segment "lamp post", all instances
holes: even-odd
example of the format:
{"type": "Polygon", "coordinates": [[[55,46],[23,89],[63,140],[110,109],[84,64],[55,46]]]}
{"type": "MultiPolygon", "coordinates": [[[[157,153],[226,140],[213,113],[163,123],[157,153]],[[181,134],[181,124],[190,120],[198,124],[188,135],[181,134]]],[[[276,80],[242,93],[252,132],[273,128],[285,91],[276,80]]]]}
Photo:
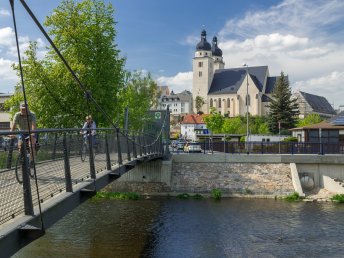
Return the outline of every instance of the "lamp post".
{"type": "MultiPolygon", "coordinates": [[[[242,66],[246,67],[246,87],[247,85],[246,90],[246,123],[247,121],[246,128],[246,142],[250,141],[249,140],[249,111],[248,104],[249,106],[248,99],[248,85],[249,87],[248,78],[249,75],[248,70],[248,66],[249,65],[245,64],[242,66]]],[[[248,143],[246,143],[246,149],[247,153],[249,152],[248,147],[248,143]]]]}

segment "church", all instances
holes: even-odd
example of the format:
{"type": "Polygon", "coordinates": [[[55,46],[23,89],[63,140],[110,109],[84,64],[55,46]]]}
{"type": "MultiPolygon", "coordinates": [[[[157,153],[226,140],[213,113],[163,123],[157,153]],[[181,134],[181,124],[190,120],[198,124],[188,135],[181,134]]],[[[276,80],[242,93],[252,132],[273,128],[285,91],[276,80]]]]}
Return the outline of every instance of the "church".
{"type": "Polygon", "coordinates": [[[201,33],[201,41],[197,44],[193,62],[193,83],[192,87],[193,101],[193,111],[197,113],[195,102],[197,96],[202,97],[205,103],[199,110],[208,115],[212,107],[220,113],[229,117],[241,116],[245,116],[247,111],[252,115],[262,116],[267,114],[268,110],[268,104],[271,98],[271,94],[278,76],[269,76],[269,71],[267,66],[258,66],[252,67],[246,66],[235,68],[225,69],[225,65],[222,55],[222,51],[218,46],[217,37],[213,37],[212,44],[207,41],[205,29],[201,33]]]}

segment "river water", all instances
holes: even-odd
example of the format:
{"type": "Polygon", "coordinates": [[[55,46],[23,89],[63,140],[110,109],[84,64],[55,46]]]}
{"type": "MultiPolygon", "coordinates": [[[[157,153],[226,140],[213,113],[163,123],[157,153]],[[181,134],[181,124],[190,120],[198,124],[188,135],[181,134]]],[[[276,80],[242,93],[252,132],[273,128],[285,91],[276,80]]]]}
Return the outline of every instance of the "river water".
{"type": "Polygon", "coordinates": [[[85,202],[48,229],[44,236],[24,248],[12,257],[38,258],[55,257],[94,257],[98,258],[115,257],[133,258],[139,257],[185,258],[258,257],[344,257],[344,205],[329,203],[286,202],[281,200],[263,199],[247,199],[231,198],[215,201],[211,199],[197,200],[181,200],[172,198],[157,198],[134,201],[105,200],[85,202]]]}

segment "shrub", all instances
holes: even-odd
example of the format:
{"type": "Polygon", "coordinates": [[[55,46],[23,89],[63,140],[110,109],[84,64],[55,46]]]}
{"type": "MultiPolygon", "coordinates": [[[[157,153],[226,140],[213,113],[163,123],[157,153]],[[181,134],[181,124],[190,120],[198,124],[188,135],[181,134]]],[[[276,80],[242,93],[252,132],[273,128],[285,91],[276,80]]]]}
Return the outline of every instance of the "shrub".
{"type": "Polygon", "coordinates": [[[194,194],[196,195],[192,196],[193,199],[200,200],[204,198],[201,194],[194,194]]]}
{"type": "Polygon", "coordinates": [[[216,200],[220,200],[222,196],[222,193],[220,189],[215,188],[215,190],[214,188],[211,192],[212,198],[214,198],[216,200]]]}
{"type": "Polygon", "coordinates": [[[186,193],[184,193],[177,195],[177,198],[180,199],[189,199],[190,197],[190,195],[186,193]]]}
{"type": "Polygon", "coordinates": [[[340,203],[344,203],[344,194],[337,194],[331,197],[331,201],[337,202],[340,203]]]}
{"type": "Polygon", "coordinates": [[[298,142],[298,141],[297,137],[294,137],[290,136],[292,137],[287,137],[282,140],[284,142],[298,142]]]}
{"type": "Polygon", "coordinates": [[[297,192],[295,192],[285,197],[285,200],[290,201],[299,201],[303,199],[302,196],[301,198],[297,192]]]}

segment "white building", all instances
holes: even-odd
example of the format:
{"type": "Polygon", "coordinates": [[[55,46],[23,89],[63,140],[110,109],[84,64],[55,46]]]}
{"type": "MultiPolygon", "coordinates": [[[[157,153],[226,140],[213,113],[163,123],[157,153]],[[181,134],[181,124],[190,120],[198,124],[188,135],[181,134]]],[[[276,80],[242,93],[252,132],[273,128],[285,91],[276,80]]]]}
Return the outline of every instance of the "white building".
{"type": "Polygon", "coordinates": [[[207,129],[206,124],[203,119],[205,115],[191,114],[187,115],[186,115],[181,123],[181,136],[186,139],[196,141],[197,139],[197,134],[207,134],[207,129]]]}
{"type": "Polygon", "coordinates": [[[267,106],[276,81],[278,77],[271,77],[267,66],[245,67],[226,69],[223,61],[222,52],[218,46],[216,37],[213,38],[212,45],[207,42],[205,29],[201,34],[201,41],[197,44],[195,54],[193,60],[193,84],[192,88],[194,111],[196,114],[195,105],[195,100],[197,96],[203,97],[205,103],[200,110],[209,114],[210,108],[214,108],[223,115],[226,114],[230,117],[246,114],[248,107],[248,112],[252,115],[266,115],[268,111],[267,106]],[[247,105],[246,104],[246,95],[247,97],[247,105]]]}
{"type": "Polygon", "coordinates": [[[8,93],[0,93],[0,131],[9,130],[10,130],[11,124],[11,116],[8,109],[7,111],[4,107],[4,102],[12,96],[14,94],[8,93]]]}
{"type": "Polygon", "coordinates": [[[171,95],[162,95],[159,101],[158,105],[158,109],[167,109],[167,105],[168,106],[171,113],[171,115],[179,115],[188,114],[192,113],[192,95],[190,91],[185,90],[185,91],[175,94],[172,90],[170,94],[171,95]]]}

